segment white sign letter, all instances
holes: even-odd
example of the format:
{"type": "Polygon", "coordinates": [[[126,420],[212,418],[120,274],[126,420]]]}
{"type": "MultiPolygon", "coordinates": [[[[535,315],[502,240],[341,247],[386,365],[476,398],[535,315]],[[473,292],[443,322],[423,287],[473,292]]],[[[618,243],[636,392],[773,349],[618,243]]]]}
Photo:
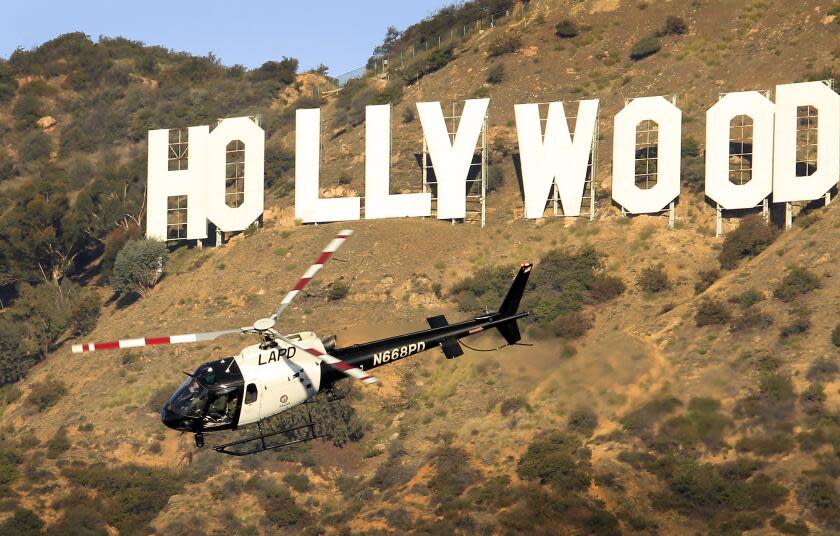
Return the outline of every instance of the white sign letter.
{"type": "Polygon", "coordinates": [[[542,130],[538,104],[523,104],[515,106],[515,112],[519,145],[526,218],[541,218],[553,183],[557,184],[564,215],[569,216],[579,216],[597,116],[599,100],[585,100],[579,102],[574,137],[572,141],[562,102],[551,102],[549,106],[544,139],[542,130]]]}
{"type": "Polygon", "coordinates": [[[777,85],[776,92],[775,151],[774,167],[773,202],[811,201],[822,196],[840,179],[840,96],[822,82],[808,82],[804,83],[777,85]],[[817,110],[817,127],[818,146],[808,149],[812,156],[816,150],[816,170],[809,176],[797,176],[797,145],[806,142],[797,138],[798,129],[808,129],[807,124],[798,125],[797,108],[811,106],[817,110]]]}
{"type": "Polygon", "coordinates": [[[614,133],[612,193],[614,200],[629,212],[635,214],[652,213],[661,211],[680,194],[681,123],[681,111],[669,101],[660,96],[634,99],[621,111],[615,116],[614,133]],[[635,183],[636,137],[636,127],[644,120],[654,121],[658,124],[657,170],[657,183],[649,189],[641,189],[635,183]]]}
{"type": "Polygon", "coordinates": [[[755,207],[772,192],[773,158],[774,104],[757,91],[728,93],[707,111],[706,143],[705,191],[707,196],[725,209],[743,209],[755,207]],[[730,181],[730,160],[731,120],[741,115],[748,116],[752,122],[752,147],[743,151],[752,154],[750,180],[743,184],[736,184],[730,181]]]}
{"type": "Polygon", "coordinates": [[[391,152],[391,127],[390,123],[391,105],[366,106],[365,199],[365,219],[400,217],[422,217],[431,215],[431,194],[427,193],[400,194],[390,195],[389,176],[391,152]]]}
{"type": "Polygon", "coordinates": [[[263,213],[264,205],[264,148],[265,138],[264,131],[248,117],[224,119],[210,135],[209,151],[208,217],[220,230],[226,232],[239,231],[245,229],[263,213]],[[226,182],[235,180],[232,192],[228,192],[226,182]]]}
{"type": "Polygon", "coordinates": [[[295,217],[307,223],[330,222],[356,220],[360,219],[360,201],[358,197],[319,199],[320,130],[320,109],[297,109],[296,117],[295,217]]]}
{"type": "Polygon", "coordinates": [[[466,214],[466,181],[489,103],[489,99],[471,99],[465,101],[464,107],[453,143],[450,139],[445,119],[439,102],[424,102],[416,103],[422,127],[432,161],[437,184],[437,219],[463,219],[466,214]]]}
{"type": "MultiPolygon", "coordinates": [[[[175,129],[171,131],[167,129],[149,131],[148,145],[147,192],[147,237],[162,240],[168,239],[169,197],[186,196],[186,211],[187,235],[175,238],[198,239],[207,238],[207,199],[206,190],[207,154],[209,134],[209,127],[205,125],[183,129],[175,129]]],[[[177,220],[181,216],[180,211],[172,216],[177,220]]],[[[181,203],[177,208],[184,208],[181,203]]]]}

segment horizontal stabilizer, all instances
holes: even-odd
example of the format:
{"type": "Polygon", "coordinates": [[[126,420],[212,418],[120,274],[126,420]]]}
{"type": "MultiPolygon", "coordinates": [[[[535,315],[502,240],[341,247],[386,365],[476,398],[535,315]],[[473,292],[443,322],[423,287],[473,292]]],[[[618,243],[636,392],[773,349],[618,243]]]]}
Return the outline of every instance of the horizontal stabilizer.
{"type": "Polygon", "coordinates": [[[464,353],[462,348],[457,339],[453,338],[449,338],[442,341],[440,345],[444,354],[447,359],[452,359],[460,356],[464,353]]]}
{"type": "Polygon", "coordinates": [[[427,318],[427,321],[431,328],[435,329],[436,328],[444,327],[449,325],[444,315],[440,315],[436,316],[427,318]]]}

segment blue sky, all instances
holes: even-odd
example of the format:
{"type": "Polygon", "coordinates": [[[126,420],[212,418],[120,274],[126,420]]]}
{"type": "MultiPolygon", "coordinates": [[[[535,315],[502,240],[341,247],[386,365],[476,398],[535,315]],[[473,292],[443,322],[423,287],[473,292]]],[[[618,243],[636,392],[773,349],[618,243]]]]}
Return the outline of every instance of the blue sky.
{"type": "Polygon", "coordinates": [[[395,25],[400,30],[455,0],[362,0],[358,1],[314,0],[295,2],[284,1],[152,0],[71,0],[29,0],[4,6],[0,29],[0,57],[7,58],[17,47],[30,48],[63,33],[81,30],[95,39],[101,35],[118,36],[201,55],[213,52],[227,65],[240,64],[252,68],[268,60],[287,56],[299,58],[303,70],[323,63],[330,67],[330,74],[337,75],[364,65],[374,46],[380,43],[389,25],[395,25]]]}

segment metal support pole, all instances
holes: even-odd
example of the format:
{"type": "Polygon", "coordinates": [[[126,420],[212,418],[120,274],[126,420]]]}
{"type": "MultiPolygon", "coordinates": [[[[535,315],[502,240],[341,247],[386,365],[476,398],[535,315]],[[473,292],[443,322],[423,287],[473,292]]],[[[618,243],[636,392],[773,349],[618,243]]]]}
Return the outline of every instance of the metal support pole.
{"type": "Polygon", "coordinates": [[[765,221],[765,223],[770,223],[770,217],[769,200],[770,199],[766,198],[762,200],[762,214],[765,221]]]}
{"type": "Polygon", "coordinates": [[[829,191],[825,193],[825,206],[827,206],[830,204],[831,200],[831,192],[829,191]]]}
{"type": "Polygon", "coordinates": [[[723,230],[722,209],[718,203],[716,206],[716,229],[715,236],[719,237],[723,234],[723,230]]]}
{"type": "Polygon", "coordinates": [[[484,228],[486,224],[486,199],[488,152],[487,147],[487,134],[488,118],[486,114],[485,116],[482,129],[482,157],[481,180],[481,228],[484,228]]]}
{"type": "Polygon", "coordinates": [[[669,220],[668,227],[672,229],[675,227],[676,216],[675,211],[675,203],[673,200],[670,204],[669,209],[669,220]]]}
{"type": "Polygon", "coordinates": [[[788,201],[785,205],[785,229],[790,229],[792,226],[792,204],[788,201]]]}
{"type": "Polygon", "coordinates": [[[216,247],[219,247],[223,245],[222,231],[218,229],[216,231],[216,247]]]}

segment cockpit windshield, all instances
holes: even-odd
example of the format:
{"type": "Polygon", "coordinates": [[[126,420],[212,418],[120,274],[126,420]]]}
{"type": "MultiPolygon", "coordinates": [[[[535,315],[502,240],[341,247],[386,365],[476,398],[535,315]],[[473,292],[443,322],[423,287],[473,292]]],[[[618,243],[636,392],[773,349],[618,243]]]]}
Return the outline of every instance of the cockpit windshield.
{"type": "Polygon", "coordinates": [[[207,391],[195,378],[189,377],[170,400],[168,404],[170,410],[185,417],[201,417],[207,397],[207,391]]]}

